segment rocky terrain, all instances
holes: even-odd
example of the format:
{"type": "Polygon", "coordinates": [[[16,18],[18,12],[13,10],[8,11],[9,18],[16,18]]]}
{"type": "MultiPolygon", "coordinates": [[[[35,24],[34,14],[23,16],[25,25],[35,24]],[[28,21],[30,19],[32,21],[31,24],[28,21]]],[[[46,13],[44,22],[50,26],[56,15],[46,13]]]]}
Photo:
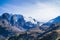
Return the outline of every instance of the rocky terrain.
{"type": "Polygon", "coordinates": [[[60,16],[57,17],[47,22],[42,24],[43,25],[39,25],[42,23],[37,21],[35,19],[29,18],[33,20],[32,21],[30,20],[31,21],[26,21],[23,15],[18,15],[16,14],[12,15],[8,13],[5,13],[1,15],[0,18],[0,40],[60,40],[60,16]]]}

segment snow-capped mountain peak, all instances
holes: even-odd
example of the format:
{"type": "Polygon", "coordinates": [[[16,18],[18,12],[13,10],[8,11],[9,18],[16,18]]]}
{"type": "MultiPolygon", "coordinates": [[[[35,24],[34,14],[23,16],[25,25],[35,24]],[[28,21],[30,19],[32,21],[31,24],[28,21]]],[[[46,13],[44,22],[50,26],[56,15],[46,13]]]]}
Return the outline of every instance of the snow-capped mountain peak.
{"type": "Polygon", "coordinates": [[[28,21],[34,24],[37,24],[37,21],[34,21],[32,17],[26,17],[24,18],[27,23],[28,21]]]}

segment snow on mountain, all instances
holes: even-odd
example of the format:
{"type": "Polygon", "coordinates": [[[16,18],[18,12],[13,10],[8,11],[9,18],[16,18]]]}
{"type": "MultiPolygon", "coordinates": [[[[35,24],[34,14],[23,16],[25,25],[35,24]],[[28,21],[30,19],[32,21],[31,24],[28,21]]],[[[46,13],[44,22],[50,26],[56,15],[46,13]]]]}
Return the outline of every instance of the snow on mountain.
{"type": "Polygon", "coordinates": [[[56,23],[60,22],[60,16],[59,16],[55,18],[48,21],[49,22],[44,23],[44,25],[48,25],[48,26],[54,23],[56,23]]]}
{"type": "Polygon", "coordinates": [[[55,23],[60,23],[60,16],[59,16],[55,18],[50,20],[42,25],[40,28],[42,30],[46,30],[53,27],[55,23]]]}
{"type": "Polygon", "coordinates": [[[52,22],[52,23],[60,22],[60,16],[57,17],[51,20],[52,22]],[[54,21],[52,21],[52,20],[53,20],[54,21]]]}
{"type": "Polygon", "coordinates": [[[20,28],[24,30],[28,30],[28,29],[36,27],[39,23],[40,25],[40,22],[36,21],[34,18],[30,17],[24,17],[23,15],[13,14],[5,13],[1,15],[1,18],[7,20],[9,22],[11,26],[15,26],[20,29],[20,28]]]}
{"type": "Polygon", "coordinates": [[[25,21],[28,22],[29,21],[34,24],[37,24],[37,21],[33,21],[35,20],[31,17],[24,17],[25,21]]]}

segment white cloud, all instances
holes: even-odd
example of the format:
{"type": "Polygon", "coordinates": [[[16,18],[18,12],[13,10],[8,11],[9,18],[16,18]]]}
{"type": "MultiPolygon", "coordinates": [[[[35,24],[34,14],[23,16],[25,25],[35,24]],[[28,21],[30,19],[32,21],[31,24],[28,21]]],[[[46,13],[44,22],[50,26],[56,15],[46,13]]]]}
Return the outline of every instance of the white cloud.
{"type": "Polygon", "coordinates": [[[46,22],[51,19],[56,17],[56,16],[60,15],[59,9],[60,7],[58,8],[59,7],[52,5],[54,6],[50,5],[51,4],[37,2],[36,4],[29,6],[30,5],[19,6],[8,4],[4,5],[6,6],[1,7],[4,11],[5,9],[5,12],[13,13],[22,14],[27,17],[31,16],[32,17],[39,21],[46,22]]]}

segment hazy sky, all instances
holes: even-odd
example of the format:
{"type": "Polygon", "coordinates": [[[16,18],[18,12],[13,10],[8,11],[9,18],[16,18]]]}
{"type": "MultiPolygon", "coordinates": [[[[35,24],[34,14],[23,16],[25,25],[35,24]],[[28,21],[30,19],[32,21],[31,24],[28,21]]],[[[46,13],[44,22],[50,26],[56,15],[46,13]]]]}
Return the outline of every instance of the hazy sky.
{"type": "Polygon", "coordinates": [[[54,17],[60,16],[60,0],[0,0],[0,13],[8,12],[9,13],[17,14],[21,14],[27,17],[32,16],[30,17],[34,18],[39,21],[46,22],[51,19],[56,18],[54,17]]]}

